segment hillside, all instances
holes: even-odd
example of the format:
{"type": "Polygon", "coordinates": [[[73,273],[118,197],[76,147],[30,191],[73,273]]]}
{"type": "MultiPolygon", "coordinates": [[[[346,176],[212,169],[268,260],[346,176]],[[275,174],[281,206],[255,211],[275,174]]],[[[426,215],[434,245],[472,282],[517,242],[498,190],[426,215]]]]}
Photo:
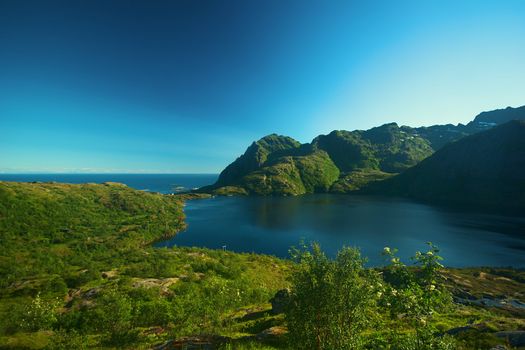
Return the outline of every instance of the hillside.
{"type": "MultiPolygon", "coordinates": [[[[289,319],[283,313],[288,287],[295,296],[304,291],[307,302],[322,303],[324,311],[349,294],[309,293],[307,288],[325,288],[342,276],[351,283],[362,281],[367,288],[378,288],[376,292],[359,294],[367,302],[364,315],[374,321],[363,325],[358,334],[366,344],[362,349],[377,349],[390,342],[414,344],[419,333],[414,331],[413,316],[399,318],[397,306],[406,305],[407,294],[418,304],[433,293],[453,293],[456,303],[432,313],[425,328],[434,334],[422,341],[441,342],[443,332],[453,335],[445,340],[459,349],[478,349],[504,343],[509,332],[519,338],[522,333],[513,331],[525,328],[523,287],[525,279],[523,271],[508,269],[440,269],[439,282],[432,280],[434,289],[417,287],[425,281],[410,268],[402,268],[396,259],[395,271],[401,269],[414,280],[408,289],[391,281],[393,264],[378,275],[377,269],[364,269],[358,254],[350,261],[339,259],[331,262],[321,255],[315,260],[308,251],[303,255],[305,262],[295,262],[262,255],[233,253],[229,251],[179,247],[157,249],[150,246],[149,242],[174,234],[184,227],[181,197],[140,192],[119,184],[92,184],[74,185],[50,183],[20,183],[0,182],[0,238],[2,245],[0,256],[0,349],[167,349],[188,348],[249,349],[296,349],[289,332],[289,319]],[[336,277],[321,283],[307,283],[304,290],[290,283],[298,278],[328,273],[336,277]],[[314,274],[301,274],[309,263],[322,263],[323,268],[314,274]],[[344,265],[343,271],[331,271],[337,260],[344,265]],[[359,275],[340,272],[360,269],[359,275]],[[403,290],[399,297],[392,291],[403,290]]],[[[315,332],[307,327],[305,337],[315,338],[315,332]]]]}
{"type": "Polygon", "coordinates": [[[266,304],[275,291],[285,287],[289,263],[268,256],[189,248],[157,249],[150,246],[153,241],[170,237],[185,228],[182,197],[142,192],[117,183],[75,185],[52,183],[24,183],[0,182],[0,349],[56,349],[115,348],[146,349],[155,344],[174,337],[213,332],[221,327],[223,316],[243,306],[266,304]]]}
{"type": "Polygon", "coordinates": [[[513,120],[525,120],[525,106],[516,108],[508,107],[504,109],[500,109],[486,112],[483,112],[476,116],[474,120],[467,125],[467,127],[474,128],[485,128],[490,126],[503,124],[513,120]]]}
{"type": "Polygon", "coordinates": [[[399,175],[383,182],[371,185],[368,190],[378,193],[387,193],[436,202],[489,207],[497,209],[525,209],[525,121],[511,121],[493,128],[464,138],[446,146],[414,167],[399,175]]]}
{"type": "Polygon", "coordinates": [[[409,135],[396,124],[392,123],[365,131],[335,131],[327,135],[318,136],[309,144],[302,144],[288,137],[275,135],[269,135],[252,144],[243,155],[231,164],[220,174],[219,179],[215,185],[200,190],[213,191],[218,194],[239,193],[265,195],[295,195],[307,193],[336,191],[343,192],[356,189],[373,178],[383,179],[415,164],[434,152],[427,141],[419,137],[409,135]]]}
{"type": "Polygon", "coordinates": [[[367,130],[357,130],[353,131],[337,130],[325,135],[318,136],[310,143],[302,144],[290,137],[271,134],[255,142],[238,158],[222,171],[217,182],[211,186],[203,187],[200,191],[223,195],[241,194],[272,195],[295,195],[318,192],[346,193],[358,190],[368,184],[386,179],[412,167],[446,145],[468,136],[491,128],[514,119],[525,120],[525,106],[517,108],[509,108],[480,113],[474,120],[466,125],[439,125],[415,128],[390,123],[367,130]]]}

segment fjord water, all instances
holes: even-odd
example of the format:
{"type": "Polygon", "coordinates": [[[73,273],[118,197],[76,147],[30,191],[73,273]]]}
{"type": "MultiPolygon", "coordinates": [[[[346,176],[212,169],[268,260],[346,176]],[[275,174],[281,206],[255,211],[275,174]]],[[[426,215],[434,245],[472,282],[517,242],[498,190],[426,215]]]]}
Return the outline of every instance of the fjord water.
{"type": "MultiPolygon", "coordinates": [[[[318,194],[293,197],[218,197],[207,199],[186,201],[185,209],[189,228],[170,240],[158,243],[158,247],[178,245],[226,249],[241,252],[253,252],[288,257],[289,246],[298,245],[301,239],[319,242],[325,251],[332,255],[344,245],[360,247],[364,256],[368,257],[371,265],[378,265],[384,262],[380,254],[383,246],[397,247],[401,257],[406,259],[417,250],[425,250],[425,241],[432,241],[440,246],[447,266],[504,266],[525,267],[525,217],[517,218],[446,210],[401,199],[363,196],[318,194]]],[[[85,183],[120,182],[136,189],[171,194],[177,187],[192,188],[199,187],[213,183],[217,178],[217,174],[0,174],[0,181],[44,182],[85,183]]]]}
{"type": "Polygon", "coordinates": [[[185,208],[187,217],[188,229],[170,240],[158,243],[157,247],[178,245],[226,249],[238,252],[251,252],[269,254],[289,258],[289,247],[298,245],[301,240],[319,242],[324,250],[332,256],[344,245],[359,247],[363,255],[369,258],[369,265],[380,265],[384,263],[381,251],[386,246],[398,248],[400,256],[409,264],[408,257],[425,248],[425,242],[431,241],[441,248],[445,265],[458,267],[473,266],[504,266],[525,267],[525,219],[463,212],[446,211],[438,208],[400,199],[378,197],[343,195],[316,194],[294,197],[221,197],[188,201],[185,208]]]}

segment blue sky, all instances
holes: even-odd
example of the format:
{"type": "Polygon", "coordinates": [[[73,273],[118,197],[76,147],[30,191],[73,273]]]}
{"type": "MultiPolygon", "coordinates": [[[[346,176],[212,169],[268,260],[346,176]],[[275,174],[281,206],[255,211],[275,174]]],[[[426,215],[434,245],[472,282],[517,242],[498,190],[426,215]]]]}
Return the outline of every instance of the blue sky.
{"type": "Polygon", "coordinates": [[[0,0],[0,159],[0,172],[218,172],[243,152],[252,141],[272,132],[291,136],[306,143],[317,135],[336,129],[365,129],[392,121],[411,126],[467,122],[482,110],[525,105],[525,1],[377,1],[241,0],[205,1],[201,0],[157,1],[94,0],[58,1],[0,0]]]}

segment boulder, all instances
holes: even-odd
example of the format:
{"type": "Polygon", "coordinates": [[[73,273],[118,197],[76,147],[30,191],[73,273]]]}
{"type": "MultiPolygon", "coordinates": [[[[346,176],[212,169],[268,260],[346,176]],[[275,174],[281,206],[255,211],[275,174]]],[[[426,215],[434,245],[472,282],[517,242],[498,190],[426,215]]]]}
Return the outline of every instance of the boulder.
{"type": "Polygon", "coordinates": [[[456,327],[448,330],[444,333],[449,335],[453,335],[453,336],[464,332],[471,331],[485,332],[489,330],[485,323],[481,323],[479,324],[474,324],[460,327],[456,327]]]}
{"type": "Polygon", "coordinates": [[[525,331],[501,331],[494,334],[498,337],[506,339],[511,346],[516,347],[520,347],[525,346],[525,331]]]}
{"type": "Polygon", "coordinates": [[[288,289],[283,289],[278,291],[270,301],[272,305],[272,314],[279,314],[284,312],[286,308],[290,301],[290,290],[288,289]]]}
{"type": "Polygon", "coordinates": [[[231,338],[215,335],[202,335],[200,336],[194,336],[179,338],[181,339],[170,340],[154,347],[153,350],[214,350],[219,348],[223,345],[231,341],[231,338]]]}
{"type": "Polygon", "coordinates": [[[507,350],[507,347],[503,345],[497,345],[493,347],[489,350],[507,350]]]}
{"type": "Polygon", "coordinates": [[[285,334],[287,333],[287,332],[286,328],[279,326],[273,326],[275,327],[268,328],[257,334],[255,338],[260,341],[264,342],[268,342],[275,341],[279,339],[285,334]]]}

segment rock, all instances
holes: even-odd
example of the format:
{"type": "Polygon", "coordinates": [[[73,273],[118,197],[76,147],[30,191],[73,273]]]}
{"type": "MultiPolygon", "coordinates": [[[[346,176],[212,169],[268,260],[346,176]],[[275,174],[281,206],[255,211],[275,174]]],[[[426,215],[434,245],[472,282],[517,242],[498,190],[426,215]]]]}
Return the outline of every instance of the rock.
{"type": "Polygon", "coordinates": [[[170,340],[154,347],[154,350],[210,350],[218,349],[222,345],[230,341],[231,339],[227,337],[218,336],[212,335],[204,335],[198,336],[185,337],[178,339],[174,340],[170,340]]]}
{"type": "Polygon", "coordinates": [[[476,324],[459,327],[453,328],[446,331],[445,334],[452,335],[456,335],[464,332],[471,331],[476,331],[481,332],[488,331],[486,324],[482,323],[478,324],[476,324]]]}
{"type": "Polygon", "coordinates": [[[278,314],[283,313],[290,301],[290,290],[288,289],[283,289],[278,291],[275,295],[270,301],[272,305],[272,313],[274,314],[278,314]]]}
{"type": "Polygon", "coordinates": [[[507,347],[503,345],[497,345],[493,347],[489,350],[507,350],[507,347]]]}
{"type": "Polygon", "coordinates": [[[454,296],[457,298],[467,300],[476,300],[477,298],[473,295],[464,289],[458,288],[458,289],[454,291],[454,296]]]}
{"type": "Polygon", "coordinates": [[[494,334],[498,337],[506,339],[510,345],[514,347],[518,347],[525,346],[525,331],[501,331],[494,334]]]}
{"type": "Polygon", "coordinates": [[[276,340],[286,334],[287,332],[286,328],[279,326],[275,326],[264,330],[256,335],[257,340],[265,342],[272,341],[276,340]]]}
{"type": "Polygon", "coordinates": [[[100,292],[101,288],[96,287],[88,290],[84,293],[83,293],[82,297],[85,299],[91,299],[96,296],[100,292]]]}
{"type": "Polygon", "coordinates": [[[508,350],[508,348],[504,345],[499,344],[495,346],[490,349],[491,350],[508,350]]]}
{"type": "Polygon", "coordinates": [[[141,279],[135,279],[132,285],[133,288],[147,288],[158,287],[163,293],[167,293],[169,290],[168,288],[179,281],[179,278],[173,277],[175,278],[153,279],[155,278],[141,279]]]}
{"type": "Polygon", "coordinates": [[[102,272],[102,278],[107,279],[109,279],[114,278],[118,276],[118,271],[116,270],[108,270],[110,271],[106,271],[102,272]]]}

